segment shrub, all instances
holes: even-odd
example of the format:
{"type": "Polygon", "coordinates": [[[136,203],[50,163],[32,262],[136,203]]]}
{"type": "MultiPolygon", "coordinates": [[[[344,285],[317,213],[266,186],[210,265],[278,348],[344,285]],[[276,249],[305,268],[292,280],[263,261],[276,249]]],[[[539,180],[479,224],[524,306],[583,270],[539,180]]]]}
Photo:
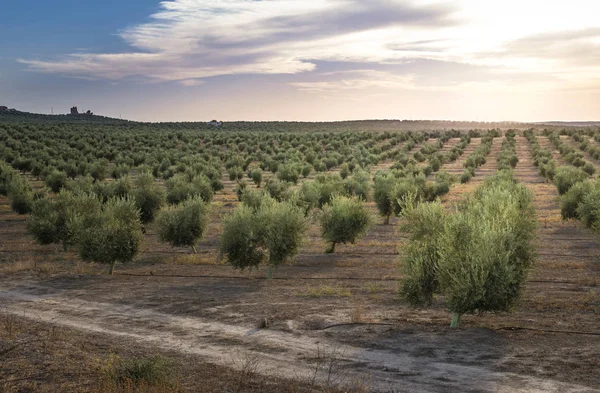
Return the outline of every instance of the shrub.
{"type": "Polygon", "coordinates": [[[562,195],[566,193],[572,186],[579,182],[585,181],[588,177],[588,174],[583,171],[582,169],[567,165],[559,167],[554,178],[554,184],[557,186],[559,194],[562,195]]]}
{"type": "Polygon", "coordinates": [[[237,180],[241,180],[243,177],[243,169],[240,167],[232,167],[228,169],[229,180],[233,181],[237,180]]]}
{"type": "Polygon", "coordinates": [[[390,174],[383,175],[376,176],[374,180],[374,200],[381,216],[384,217],[384,224],[388,226],[390,218],[394,211],[394,199],[395,195],[391,195],[397,180],[390,174]]]}
{"type": "Polygon", "coordinates": [[[246,206],[250,208],[255,211],[260,209],[267,200],[272,198],[268,195],[266,195],[263,191],[252,189],[246,189],[243,193],[240,200],[246,206]]]}
{"type": "Polygon", "coordinates": [[[319,186],[316,182],[312,181],[307,181],[302,183],[298,195],[298,205],[303,208],[306,215],[314,208],[319,206],[319,200],[321,196],[321,191],[319,186]]]}
{"type": "Polygon", "coordinates": [[[343,183],[344,195],[349,196],[356,196],[365,201],[369,200],[370,184],[370,176],[368,172],[360,170],[356,170],[352,177],[345,179],[343,183]]]}
{"type": "Polygon", "coordinates": [[[312,165],[308,164],[304,166],[303,165],[302,171],[302,175],[305,179],[306,178],[309,176],[313,169],[312,165]]]}
{"type": "Polygon", "coordinates": [[[54,170],[44,179],[45,183],[52,191],[56,193],[60,191],[67,184],[68,178],[67,174],[65,172],[54,170]]]}
{"type": "Polygon", "coordinates": [[[94,180],[95,181],[100,181],[105,179],[106,178],[107,170],[107,166],[106,162],[102,161],[95,163],[92,167],[90,171],[90,174],[94,180]]]}
{"type": "Polygon", "coordinates": [[[403,295],[415,306],[430,302],[434,293],[444,294],[450,311],[454,312],[452,326],[458,326],[461,314],[479,311],[508,311],[519,297],[521,287],[534,258],[532,243],[536,224],[531,194],[524,185],[516,184],[509,171],[490,178],[469,198],[464,201],[459,210],[452,214],[445,214],[439,202],[431,205],[424,204],[407,209],[405,229],[412,234],[404,260],[405,278],[402,288],[403,295]]]}
{"type": "Polygon", "coordinates": [[[299,252],[307,226],[307,222],[302,209],[288,202],[279,203],[268,199],[263,201],[260,208],[254,209],[245,205],[241,205],[231,214],[224,219],[220,253],[234,267],[242,270],[256,268],[262,263],[266,263],[268,267],[268,277],[272,278],[273,268],[287,261],[299,252]]]}
{"type": "Polygon", "coordinates": [[[65,252],[71,243],[72,245],[77,231],[76,226],[78,218],[85,215],[98,215],[101,209],[101,204],[99,199],[93,194],[75,194],[66,190],[61,190],[57,196],[51,200],[46,198],[37,200],[33,205],[32,210],[27,222],[28,231],[32,234],[38,243],[43,245],[61,243],[65,252]]]}
{"type": "Polygon", "coordinates": [[[466,169],[465,169],[460,178],[461,185],[462,184],[464,184],[470,181],[472,177],[472,175],[470,171],[466,169]]]}
{"type": "Polygon", "coordinates": [[[583,201],[586,195],[590,193],[594,188],[594,182],[588,181],[585,181],[574,184],[560,199],[561,205],[561,215],[563,219],[579,219],[577,212],[578,207],[583,201]]]}
{"type": "Polygon", "coordinates": [[[300,175],[300,170],[298,166],[294,164],[285,164],[279,166],[277,173],[278,178],[283,181],[288,182],[295,184],[297,183],[300,175]]]}
{"type": "Polygon", "coordinates": [[[112,275],[116,262],[126,263],[131,262],[138,252],[142,239],[140,213],[132,199],[114,198],[103,205],[101,211],[94,214],[90,213],[75,217],[76,236],[80,257],[85,261],[91,261],[100,263],[109,264],[108,274],[112,275]]]}
{"type": "Polygon", "coordinates": [[[265,185],[265,189],[269,194],[273,198],[280,202],[284,199],[285,191],[289,189],[292,184],[278,179],[269,179],[265,185]]]}
{"type": "Polygon", "coordinates": [[[259,169],[255,169],[250,173],[250,177],[259,189],[260,188],[262,181],[262,171],[259,169]]]}
{"type": "Polygon", "coordinates": [[[598,224],[600,221],[600,187],[593,187],[583,198],[583,199],[577,208],[577,215],[584,225],[588,228],[598,229],[598,224]]]}
{"type": "Polygon", "coordinates": [[[431,303],[433,296],[438,290],[439,286],[436,273],[439,257],[439,252],[441,245],[441,236],[444,231],[444,226],[446,219],[446,212],[439,201],[432,203],[423,203],[416,205],[408,204],[403,214],[406,220],[402,228],[406,232],[410,234],[410,241],[405,249],[405,255],[402,260],[405,278],[402,283],[401,293],[411,304],[419,306],[431,303]]]}
{"type": "Polygon", "coordinates": [[[195,254],[197,251],[195,245],[201,239],[204,234],[208,224],[209,214],[209,208],[205,201],[201,198],[197,196],[183,202],[176,206],[170,206],[159,212],[156,220],[159,238],[161,241],[169,243],[173,247],[191,247],[195,254]]]}
{"type": "Polygon", "coordinates": [[[173,365],[167,359],[160,356],[146,358],[131,358],[123,359],[116,357],[116,362],[113,358],[105,371],[117,386],[130,388],[131,384],[135,386],[146,386],[144,387],[156,386],[162,388],[168,387],[176,384],[176,377],[173,371],[173,365]]]}
{"type": "Polygon", "coordinates": [[[26,214],[31,211],[34,200],[34,194],[30,184],[24,178],[17,174],[9,180],[7,187],[7,194],[10,201],[12,210],[19,214],[26,214]]]}
{"type": "Polygon", "coordinates": [[[202,174],[195,177],[190,181],[188,176],[184,174],[178,174],[166,181],[167,195],[167,202],[170,204],[178,204],[195,196],[199,196],[206,202],[210,202],[213,197],[213,189],[208,178],[202,174]]]}
{"type": "Polygon", "coordinates": [[[371,218],[363,201],[355,197],[334,196],[331,202],[323,207],[323,213],[320,218],[322,236],[327,242],[331,242],[331,246],[327,251],[333,253],[337,243],[355,243],[357,239],[363,236],[371,225],[371,218]]]}
{"type": "Polygon", "coordinates": [[[150,172],[143,172],[137,178],[134,185],[135,187],[132,193],[136,206],[140,211],[141,223],[146,224],[153,221],[156,214],[166,201],[166,194],[163,188],[155,182],[154,178],[150,172]]]}
{"type": "Polygon", "coordinates": [[[596,168],[595,167],[592,163],[588,162],[586,162],[582,169],[585,172],[589,175],[591,176],[592,175],[596,172],[596,168]]]}

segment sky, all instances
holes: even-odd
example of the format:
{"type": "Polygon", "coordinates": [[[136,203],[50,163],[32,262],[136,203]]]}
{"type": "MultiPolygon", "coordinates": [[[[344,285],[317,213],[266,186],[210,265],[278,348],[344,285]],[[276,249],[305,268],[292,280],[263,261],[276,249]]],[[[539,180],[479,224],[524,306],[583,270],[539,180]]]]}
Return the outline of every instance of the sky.
{"type": "Polygon", "coordinates": [[[600,121],[600,3],[596,0],[270,0],[109,0],[99,1],[59,0],[3,0],[0,16],[0,104],[21,110],[42,113],[67,113],[71,105],[103,115],[145,121],[262,120],[319,121],[374,119],[426,119],[492,121],[600,121]]]}

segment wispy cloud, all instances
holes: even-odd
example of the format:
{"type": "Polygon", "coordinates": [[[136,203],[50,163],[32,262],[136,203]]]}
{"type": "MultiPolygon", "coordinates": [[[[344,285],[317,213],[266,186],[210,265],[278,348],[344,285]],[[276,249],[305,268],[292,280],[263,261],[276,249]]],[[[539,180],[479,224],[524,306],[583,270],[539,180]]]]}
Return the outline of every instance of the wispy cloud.
{"type": "Polygon", "coordinates": [[[290,74],[314,70],[313,61],[326,59],[347,60],[385,61],[397,58],[393,51],[384,50],[390,36],[403,32],[415,31],[418,27],[439,28],[456,23],[452,17],[454,9],[450,5],[420,6],[404,1],[375,0],[367,2],[359,0],[270,0],[260,1],[238,0],[175,0],[161,2],[161,11],[152,16],[150,22],[126,29],[119,34],[132,48],[131,52],[114,54],[75,53],[56,60],[20,59],[32,69],[39,72],[56,73],[77,77],[117,79],[142,76],[150,80],[173,81],[232,74],[290,74]]]}
{"type": "Polygon", "coordinates": [[[204,78],[225,75],[254,74],[299,74],[312,72],[313,80],[289,80],[297,89],[314,92],[377,89],[484,88],[497,89],[532,87],[539,88],[597,86],[600,73],[600,23],[596,18],[599,7],[596,0],[574,0],[563,2],[509,0],[499,1],[463,0],[261,0],[173,0],[160,2],[160,11],[152,15],[149,22],[130,27],[118,33],[131,49],[123,53],[73,53],[57,59],[20,59],[32,71],[90,79],[118,80],[132,78],[155,82],[174,81],[186,86],[198,86],[204,78]],[[352,74],[325,77],[317,67],[322,62],[357,64],[352,74]],[[442,65],[433,76],[430,69],[401,69],[381,71],[375,66],[404,64],[408,62],[442,65]]]}

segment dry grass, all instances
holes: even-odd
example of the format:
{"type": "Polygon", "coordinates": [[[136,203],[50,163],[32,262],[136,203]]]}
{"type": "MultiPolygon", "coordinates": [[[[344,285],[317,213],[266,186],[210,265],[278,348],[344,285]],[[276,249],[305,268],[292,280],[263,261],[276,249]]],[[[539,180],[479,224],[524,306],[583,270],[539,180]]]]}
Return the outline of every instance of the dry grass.
{"type": "Polygon", "coordinates": [[[300,294],[302,296],[315,298],[328,297],[352,297],[352,293],[350,289],[345,287],[340,286],[322,285],[316,286],[307,286],[304,292],[300,294]]]}
{"type": "Polygon", "coordinates": [[[190,254],[186,255],[178,255],[168,260],[167,264],[178,265],[217,265],[218,263],[217,258],[212,255],[190,254]]]}

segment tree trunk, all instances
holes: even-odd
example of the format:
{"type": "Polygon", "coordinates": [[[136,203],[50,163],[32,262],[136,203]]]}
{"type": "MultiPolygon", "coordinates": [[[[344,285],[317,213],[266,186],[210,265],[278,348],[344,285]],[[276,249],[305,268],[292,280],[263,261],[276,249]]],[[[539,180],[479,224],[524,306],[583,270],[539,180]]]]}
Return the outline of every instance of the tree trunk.
{"type": "Polygon", "coordinates": [[[196,254],[197,254],[197,250],[195,245],[192,245],[193,253],[196,254]]]}
{"type": "Polygon", "coordinates": [[[460,322],[461,314],[458,313],[454,313],[453,316],[453,318],[450,326],[453,328],[459,327],[460,322]]]}
{"type": "Polygon", "coordinates": [[[268,265],[268,270],[267,275],[268,279],[272,279],[273,277],[273,267],[272,265],[268,265]]]}
{"type": "Polygon", "coordinates": [[[110,265],[108,274],[111,275],[113,275],[114,268],[116,263],[116,261],[112,261],[110,265]]]}
{"type": "Polygon", "coordinates": [[[335,251],[336,243],[337,242],[333,241],[330,248],[327,251],[327,253],[334,253],[335,251]]]}
{"type": "Polygon", "coordinates": [[[63,252],[67,252],[68,245],[66,240],[63,240],[62,243],[63,248],[63,252]]]}
{"type": "Polygon", "coordinates": [[[390,221],[390,214],[387,214],[385,220],[384,224],[387,225],[389,225],[390,221]]]}

